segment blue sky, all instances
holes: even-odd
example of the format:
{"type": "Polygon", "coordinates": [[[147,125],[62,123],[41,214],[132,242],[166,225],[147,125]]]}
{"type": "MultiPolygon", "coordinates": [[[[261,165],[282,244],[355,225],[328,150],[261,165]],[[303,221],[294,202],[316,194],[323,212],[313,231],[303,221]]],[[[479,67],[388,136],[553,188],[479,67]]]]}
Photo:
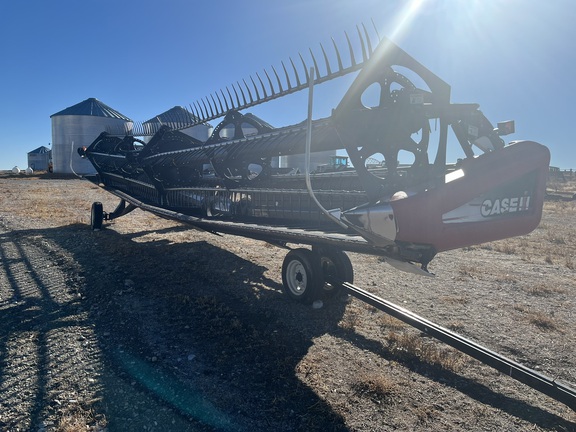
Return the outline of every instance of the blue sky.
{"type": "MultiPolygon", "coordinates": [[[[134,120],[146,120],[177,105],[187,106],[198,99],[272,66],[280,67],[280,62],[306,54],[310,47],[318,53],[319,43],[330,47],[332,36],[344,47],[344,31],[354,35],[356,25],[364,23],[370,30],[374,21],[380,35],[389,37],[452,86],[452,102],[477,102],[491,122],[512,119],[516,120],[516,132],[506,140],[527,139],[540,142],[550,147],[553,165],[563,168],[576,168],[576,153],[574,135],[574,104],[576,100],[576,51],[573,47],[576,36],[576,3],[572,0],[413,0],[296,0],[279,2],[274,0],[214,1],[166,0],[160,1],[138,0],[28,1],[4,1],[0,6],[0,38],[2,46],[0,93],[0,170],[26,166],[26,152],[51,142],[51,115],[90,97],[95,97],[134,120]]],[[[297,95],[250,110],[276,127],[303,121],[306,116],[306,95],[297,95]]],[[[341,88],[327,86],[315,90],[315,116],[327,116],[338,102],[341,88]]]]}

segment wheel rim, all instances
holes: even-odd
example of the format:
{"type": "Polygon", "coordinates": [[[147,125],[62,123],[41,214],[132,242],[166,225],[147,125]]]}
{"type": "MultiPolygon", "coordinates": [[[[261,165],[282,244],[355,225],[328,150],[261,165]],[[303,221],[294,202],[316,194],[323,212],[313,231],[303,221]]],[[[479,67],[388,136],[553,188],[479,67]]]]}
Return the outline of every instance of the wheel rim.
{"type": "Polygon", "coordinates": [[[306,290],[307,285],[308,281],[308,277],[304,265],[300,261],[294,260],[288,263],[286,271],[286,283],[290,292],[296,296],[302,296],[306,290]]]}

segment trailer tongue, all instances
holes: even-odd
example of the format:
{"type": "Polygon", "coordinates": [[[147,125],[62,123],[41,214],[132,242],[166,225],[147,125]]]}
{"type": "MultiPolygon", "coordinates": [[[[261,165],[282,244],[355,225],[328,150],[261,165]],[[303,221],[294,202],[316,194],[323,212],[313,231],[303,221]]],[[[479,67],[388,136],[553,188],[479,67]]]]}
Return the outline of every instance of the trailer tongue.
{"type": "Polygon", "coordinates": [[[511,377],[535,389],[566,405],[576,412],[576,389],[567,383],[554,379],[507,358],[451,331],[419,316],[401,307],[383,299],[348,282],[340,282],[346,291],[353,296],[390,315],[445,343],[511,377]]]}

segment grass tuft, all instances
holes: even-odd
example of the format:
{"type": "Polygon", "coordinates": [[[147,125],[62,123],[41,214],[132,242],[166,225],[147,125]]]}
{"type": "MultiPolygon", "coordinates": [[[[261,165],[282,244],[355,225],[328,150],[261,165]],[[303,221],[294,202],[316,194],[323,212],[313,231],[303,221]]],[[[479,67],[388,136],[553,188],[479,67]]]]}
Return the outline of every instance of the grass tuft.
{"type": "Polygon", "coordinates": [[[383,400],[389,400],[398,390],[398,384],[382,373],[370,373],[366,372],[358,377],[357,382],[353,384],[353,387],[358,393],[366,395],[374,399],[382,401],[383,400]]]}

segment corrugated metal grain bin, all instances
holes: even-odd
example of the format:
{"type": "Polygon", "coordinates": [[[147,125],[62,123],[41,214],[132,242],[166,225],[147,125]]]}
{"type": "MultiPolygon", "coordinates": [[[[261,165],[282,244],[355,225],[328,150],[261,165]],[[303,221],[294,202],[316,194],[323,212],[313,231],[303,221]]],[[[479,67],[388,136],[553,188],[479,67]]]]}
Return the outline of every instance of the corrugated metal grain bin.
{"type": "Polygon", "coordinates": [[[88,160],[81,158],[77,152],[77,148],[90,145],[102,131],[123,129],[130,131],[133,124],[132,120],[94,98],[89,98],[82,102],[51,115],[52,127],[52,150],[53,168],[55,173],[65,173],[88,174],[96,173],[93,167],[88,160]]]}
{"type": "Polygon", "coordinates": [[[33,169],[35,171],[48,171],[49,163],[51,159],[51,150],[45,146],[41,146],[27,154],[28,160],[28,167],[33,169]]]}
{"type": "Polygon", "coordinates": [[[196,121],[197,117],[182,107],[176,106],[168,110],[143,123],[143,130],[151,136],[146,137],[145,141],[148,141],[155,132],[159,130],[162,125],[166,125],[174,129],[178,129],[182,132],[194,138],[204,142],[209,138],[213,128],[209,123],[203,123],[189,128],[181,129],[181,126],[196,121]]]}

